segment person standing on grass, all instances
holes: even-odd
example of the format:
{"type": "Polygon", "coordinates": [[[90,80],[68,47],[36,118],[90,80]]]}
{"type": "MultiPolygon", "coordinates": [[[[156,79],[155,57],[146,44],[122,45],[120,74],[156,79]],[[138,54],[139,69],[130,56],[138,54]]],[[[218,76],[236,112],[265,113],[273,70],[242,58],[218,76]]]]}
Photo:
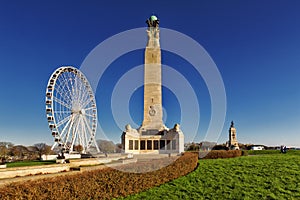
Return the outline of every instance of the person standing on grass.
{"type": "Polygon", "coordinates": [[[284,153],[288,152],[287,151],[287,149],[285,145],[283,149],[284,153]]]}
{"type": "Polygon", "coordinates": [[[281,145],[281,153],[286,153],[286,146],[281,145]]]}

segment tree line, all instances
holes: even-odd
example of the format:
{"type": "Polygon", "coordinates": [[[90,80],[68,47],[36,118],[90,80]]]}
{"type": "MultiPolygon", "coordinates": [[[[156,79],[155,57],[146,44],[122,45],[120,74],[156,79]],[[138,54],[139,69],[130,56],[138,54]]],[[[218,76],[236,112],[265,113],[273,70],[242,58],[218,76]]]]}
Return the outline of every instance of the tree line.
{"type": "Polygon", "coordinates": [[[49,154],[56,153],[51,150],[51,146],[48,145],[44,143],[39,143],[35,144],[32,146],[14,145],[13,143],[9,142],[0,142],[0,157],[2,162],[6,161],[7,162],[13,161],[28,160],[37,160],[42,158],[40,157],[44,154],[48,155],[49,154]]]}
{"type": "MultiPolygon", "coordinates": [[[[45,143],[37,143],[31,146],[15,145],[13,143],[9,142],[0,142],[0,162],[9,162],[25,160],[40,160],[43,154],[44,155],[58,155],[61,151],[62,150],[58,149],[51,150],[51,146],[50,146],[45,143]]],[[[122,145],[120,144],[115,144],[111,141],[103,140],[97,140],[97,143],[102,153],[121,153],[122,145]]],[[[73,150],[79,153],[81,153],[83,149],[84,148],[80,145],[74,145],[73,150]]]]}

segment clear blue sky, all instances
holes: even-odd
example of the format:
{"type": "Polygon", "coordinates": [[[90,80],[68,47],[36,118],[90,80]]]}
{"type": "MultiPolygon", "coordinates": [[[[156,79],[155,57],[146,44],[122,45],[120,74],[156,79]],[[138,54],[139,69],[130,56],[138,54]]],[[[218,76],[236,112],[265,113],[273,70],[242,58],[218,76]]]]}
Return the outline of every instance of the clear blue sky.
{"type": "MultiPolygon", "coordinates": [[[[220,1],[141,1],[29,1],[0,1],[0,8],[0,136],[0,141],[9,141],[15,144],[29,145],[40,142],[52,143],[53,139],[49,130],[45,114],[45,90],[49,76],[57,68],[63,65],[72,65],[79,68],[90,51],[103,41],[120,32],[135,28],[146,27],[145,20],[154,12],[160,19],[160,26],[178,31],[191,37],[204,47],[216,64],[224,82],[227,99],[227,110],[224,129],[216,140],[220,143],[226,143],[230,121],[234,119],[239,142],[272,145],[284,145],[300,146],[300,2],[296,0],[265,0],[243,1],[236,0],[220,1]]],[[[138,65],[143,64],[143,51],[139,50],[122,56],[109,67],[101,80],[96,92],[99,122],[108,138],[120,143],[119,137],[122,131],[113,120],[109,103],[114,86],[123,73],[138,65]]],[[[169,52],[163,52],[163,63],[175,68],[188,79],[196,92],[200,107],[201,121],[190,119],[191,123],[200,124],[195,141],[199,142],[206,130],[211,116],[209,95],[201,76],[194,73],[193,68],[184,60],[169,52]],[[199,89],[194,85],[199,83],[199,89]]],[[[167,126],[173,126],[180,118],[180,113],[171,111],[178,110],[180,103],[167,87],[164,91],[164,106],[168,113],[167,126]]],[[[131,97],[129,109],[136,124],[141,124],[142,116],[142,89],[138,88],[131,97]]],[[[193,137],[186,137],[187,141],[193,141],[193,137]]],[[[181,129],[188,131],[188,126],[181,129]]]]}

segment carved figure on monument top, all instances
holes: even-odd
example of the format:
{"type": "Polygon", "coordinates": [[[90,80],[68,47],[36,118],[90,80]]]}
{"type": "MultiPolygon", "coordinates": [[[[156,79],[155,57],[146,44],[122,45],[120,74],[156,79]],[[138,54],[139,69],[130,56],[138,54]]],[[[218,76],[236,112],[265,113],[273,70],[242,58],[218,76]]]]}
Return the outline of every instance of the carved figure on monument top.
{"type": "Polygon", "coordinates": [[[154,48],[158,48],[160,47],[159,40],[159,20],[155,15],[151,15],[149,19],[146,20],[146,22],[148,26],[148,31],[147,29],[148,36],[148,40],[147,47],[154,48]]]}
{"type": "Polygon", "coordinates": [[[159,19],[154,15],[153,15],[149,17],[150,18],[146,20],[146,22],[149,28],[150,27],[158,27],[159,25],[159,19]]]}
{"type": "Polygon", "coordinates": [[[234,123],[235,122],[231,121],[231,127],[234,127],[234,123]]]}

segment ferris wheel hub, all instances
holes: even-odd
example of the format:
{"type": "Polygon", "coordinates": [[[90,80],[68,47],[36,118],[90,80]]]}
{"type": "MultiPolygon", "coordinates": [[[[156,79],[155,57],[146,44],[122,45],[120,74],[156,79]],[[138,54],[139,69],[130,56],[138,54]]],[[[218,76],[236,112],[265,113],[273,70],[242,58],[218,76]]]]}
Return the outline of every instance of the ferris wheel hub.
{"type": "Polygon", "coordinates": [[[71,114],[80,114],[85,115],[85,110],[83,109],[72,109],[71,114]]]}

